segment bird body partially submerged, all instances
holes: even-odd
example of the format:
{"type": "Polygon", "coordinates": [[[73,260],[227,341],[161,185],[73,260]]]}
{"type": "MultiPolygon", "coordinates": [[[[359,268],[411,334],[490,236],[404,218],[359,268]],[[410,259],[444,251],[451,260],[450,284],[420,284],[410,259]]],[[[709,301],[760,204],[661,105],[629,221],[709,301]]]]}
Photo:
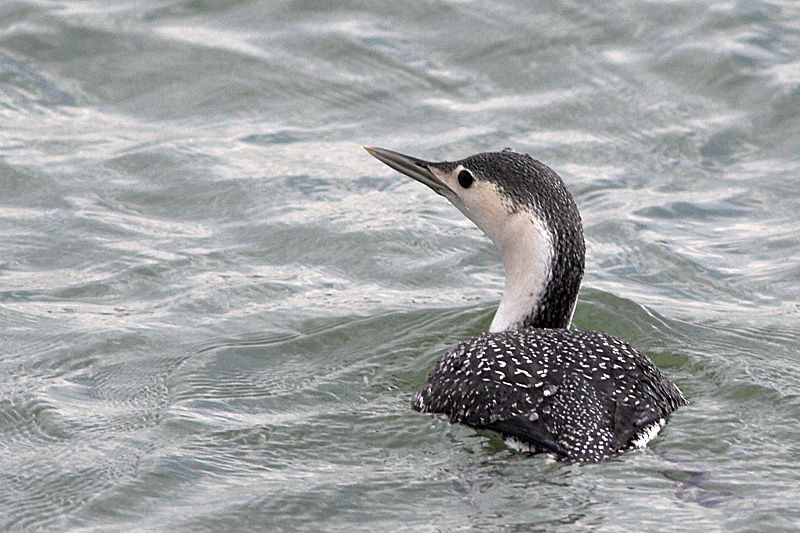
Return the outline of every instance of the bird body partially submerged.
{"type": "Polygon", "coordinates": [[[535,452],[549,452],[563,459],[597,461],[643,445],[663,426],[666,415],[687,402],[676,386],[646,357],[626,343],[604,333],[569,330],[584,269],[585,248],[580,217],[572,197],[556,173],[528,155],[509,151],[479,154],[460,161],[433,163],[380,148],[365,148],[369,153],[398,171],[420,181],[448,199],[495,243],[503,258],[506,274],[505,291],[489,332],[460,343],[439,361],[414,401],[415,410],[444,414],[452,421],[476,428],[493,430],[535,452]]]}
{"type": "Polygon", "coordinates": [[[451,421],[477,428],[494,430],[528,445],[530,451],[550,452],[562,458],[586,461],[596,461],[645,444],[651,428],[663,425],[663,417],[685,402],[679,390],[644,356],[625,343],[607,334],[559,329],[527,328],[496,333],[487,333],[460,343],[439,361],[415,399],[414,408],[419,411],[446,414],[451,421]]]}

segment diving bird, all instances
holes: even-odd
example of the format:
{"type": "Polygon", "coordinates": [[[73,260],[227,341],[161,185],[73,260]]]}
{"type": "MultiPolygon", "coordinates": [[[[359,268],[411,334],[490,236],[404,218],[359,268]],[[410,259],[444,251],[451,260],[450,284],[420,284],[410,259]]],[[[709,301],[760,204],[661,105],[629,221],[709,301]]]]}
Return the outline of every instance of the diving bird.
{"type": "Polygon", "coordinates": [[[500,433],[509,446],[534,453],[547,452],[560,459],[594,462],[643,446],[663,427],[667,415],[687,402],[678,388],[644,355],[625,342],[605,333],[570,330],[586,259],[582,223],[576,204],[558,174],[531,156],[509,150],[474,155],[458,161],[430,162],[379,147],[364,147],[367,152],[390,167],[422,183],[446,198],[492,240],[501,253],[506,275],[503,296],[488,332],[458,343],[438,362],[412,403],[416,411],[443,414],[452,422],[500,433]]]}

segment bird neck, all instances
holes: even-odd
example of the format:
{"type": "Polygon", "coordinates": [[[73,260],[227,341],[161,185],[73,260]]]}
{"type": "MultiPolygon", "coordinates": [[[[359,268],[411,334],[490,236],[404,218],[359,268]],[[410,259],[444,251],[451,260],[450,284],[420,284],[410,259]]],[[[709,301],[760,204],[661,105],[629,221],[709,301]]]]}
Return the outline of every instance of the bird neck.
{"type": "Polygon", "coordinates": [[[527,211],[513,215],[515,219],[499,239],[493,239],[501,252],[506,274],[505,285],[502,300],[490,327],[491,332],[510,330],[530,327],[545,328],[565,328],[569,327],[577,300],[584,263],[584,245],[580,225],[575,232],[563,229],[552,231],[547,222],[527,211]]]}

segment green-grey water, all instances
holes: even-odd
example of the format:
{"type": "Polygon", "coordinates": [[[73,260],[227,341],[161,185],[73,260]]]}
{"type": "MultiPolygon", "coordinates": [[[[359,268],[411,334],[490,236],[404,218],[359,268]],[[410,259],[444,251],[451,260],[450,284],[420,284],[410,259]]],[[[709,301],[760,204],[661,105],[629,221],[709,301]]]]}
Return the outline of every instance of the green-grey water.
{"type": "Polygon", "coordinates": [[[495,531],[790,530],[800,529],[800,180],[800,6],[793,1],[432,2],[72,1],[7,0],[0,7],[0,444],[0,528],[4,530],[325,530],[495,531]],[[581,208],[587,239],[587,268],[574,325],[616,334],[647,353],[690,399],[648,448],[599,464],[561,463],[509,451],[497,437],[413,412],[409,403],[434,363],[451,344],[486,329],[502,293],[503,269],[490,242],[440,196],[381,165],[359,148],[367,143],[431,159],[451,159],[506,147],[530,153],[561,174],[581,208]]]}

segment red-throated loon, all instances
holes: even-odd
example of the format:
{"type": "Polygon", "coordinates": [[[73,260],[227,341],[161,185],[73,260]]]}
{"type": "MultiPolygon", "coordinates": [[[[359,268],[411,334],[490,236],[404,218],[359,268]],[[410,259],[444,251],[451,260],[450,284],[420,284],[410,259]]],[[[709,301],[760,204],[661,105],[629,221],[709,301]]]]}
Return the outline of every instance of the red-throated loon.
{"type": "Polygon", "coordinates": [[[665,423],[665,416],[687,402],[677,387],[645,356],[625,342],[602,332],[586,332],[569,330],[584,269],[585,246],[580,215],[572,197],[556,173],[532,157],[509,150],[474,155],[460,161],[430,162],[381,148],[365,147],[367,152],[394,169],[422,183],[449,200],[496,244],[502,256],[506,274],[504,293],[489,332],[459,343],[437,363],[412,405],[418,411],[444,414],[453,422],[501,433],[509,444],[527,451],[551,453],[563,460],[598,461],[632,449],[644,447],[665,423]]]}

